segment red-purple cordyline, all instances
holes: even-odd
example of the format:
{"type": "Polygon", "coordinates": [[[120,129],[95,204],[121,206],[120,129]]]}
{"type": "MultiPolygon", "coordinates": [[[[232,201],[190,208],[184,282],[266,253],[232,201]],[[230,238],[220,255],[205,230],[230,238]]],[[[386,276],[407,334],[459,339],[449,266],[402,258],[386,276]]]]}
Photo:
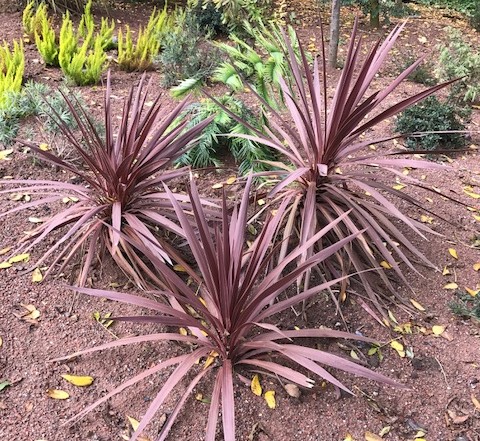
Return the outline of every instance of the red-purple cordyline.
{"type": "MultiPolygon", "coordinates": [[[[81,158],[83,167],[72,165],[53,153],[27,141],[21,141],[40,157],[81,180],[79,184],[60,181],[34,180],[12,180],[3,182],[4,189],[0,193],[29,192],[43,197],[0,214],[5,216],[15,212],[63,200],[66,204],[22,239],[23,245],[15,252],[26,252],[45,240],[52,233],[61,230],[64,234],[40,258],[36,265],[47,263],[51,266],[45,275],[53,271],[59,273],[76,257],[81,256],[81,267],[78,280],[80,286],[84,286],[89,271],[97,256],[108,251],[120,268],[140,285],[145,286],[144,274],[152,274],[136,250],[127,239],[146,242],[158,258],[169,261],[168,244],[155,233],[158,228],[181,234],[169,199],[162,188],[162,184],[187,173],[187,168],[169,169],[176,159],[192,146],[210,119],[186,130],[186,119],[178,120],[186,104],[185,99],[172,110],[164,111],[160,94],[150,103],[146,102],[150,86],[143,75],[136,90],[133,86],[123,106],[121,122],[116,134],[114,126],[116,115],[111,109],[111,83],[109,74],[107,78],[104,107],[105,134],[99,132],[87,110],[63,95],[77,125],[77,131],[72,130],[60,117],[54,108],[50,109],[60,130],[81,158]],[[54,256],[52,261],[48,262],[49,256],[54,256]]],[[[185,195],[176,195],[177,201],[186,201],[185,195]]]]}
{"type": "Polygon", "coordinates": [[[223,437],[226,441],[235,441],[234,386],[236,374],[242,379],[248,369],[277,375],[304,388],[312,388],[314,380],[305,373],[313,374],[348,392],[348,387],[334,377],[325,367],[338,369],[384,383],[396,385],[393,380],[337,355],[302,345],[301,338],[343,338],[368,341],[372,340],[358,335],[326,328],[310,329],[281,329],[273,323],[273,317],[306,300],[338,282],[333,280],[287,297],[283,294],[306,270],[330,258],[360,233],[354,233],[311,255],[297,266],[290,267],[305,251],[345,219],[348,213],[343,214],[315,234],[303,244],[292,249],[276,267],[271,267],[276,251],[271,241],[278,232],[290,201],[288,195],[267,218],[252,245],[246,249],[251,176],[245,186],[242,201],[229,211],[224,193],[220,222],[209,224],[196,187],[192,181],[189,191],[190,201],[195,221],[193,226],[174,195],[166,188],[198,268],[186,267],[186,271],[191,275],[194,283],[187,283],[155,254],[143,248],[143,253],[150,258],[165,281],[165,290],[152,293],[159,301],[125,293],[79,288],[80,292],[145,308],[152,312],[145,315],[115,318],[121,320],[141,324],[182,327],[189,330],[188,335],[165,332],[121,339],[60,358],[55,361],[119,346],[137,343],[173,341],[191,343],[185,347],[186,354],[166,359],[122,384],[72,418],[76,420],[121,391],[166,368],[176,366],[149,406],[131,440],[136,440],[172,391],[193,370],[186,389],[167,420],[156,440],[164,440],[188,397],[200,381],[207,376],[214,376],[205,440],[215,441],[219,411],[222,415],[223,437]],[[205,361],[198,366],[199,358],[205,361]]]}
{"type": "MultiPolygon", "coordinates": [[[[279,263],[283,259],[289,244],[286,238],[296,235],[301,246],[309,242],[317,232],[347,212],[347,216],[324,234],[314,247],[305,250],[298,261],[304,262],[317,250],[336,243],[354,233],[357,237],[348,246],[342,247],[329,259],[324,260],[318,271],[320,277],[337,278],[352,271],[356,272],[370,299],[380,312],[384,314],[385,298],[404,301],[390,281],[380,263],[394,271],[408,285],[399,263],[403,263],[417,273],[411,255],[430,267],[434,266],[402,231],[401,225],[425,239],[425,233],[434,233],[431,229],[400,210],[390,196],[432,214],[420,200],[401,191],[385,181],[385,176],[392,176],[412,185],[432,191],[425,184],[401,173],[405,167],[446,170],[445,166],[427,161],[394,156],[406,151],[385,152],[379,148],[375,154],[367,147],[396,139],[400,136],[369,138],[368,132],[377,125],[451,83],[437,85],[385,108],[379,108],[408,75],[421,63],[422,59],[417,60],[385,88],[372,92],[368,92],[389,52],[405,25],[396,26],[382,44],[379,40],[360,63],[362,40],[357,38],[358,24],[356,20],[351,37],[344,66],[332,99],[328,99],[328,85],[324,45],[322,56],[316,59],[312,70],[300,44],[301,59],[295,56],[288,36],[284,35],[288,49],[289,81],[280,78],[279,82],[286,106],[284,114],[275,110],[257,94],[269,114],[267,120],[268,124],[261,133],[240,118],[230,114],[253,131],[255,135],[237,135],[271,147],[284,156],[285,162],[270,163],[278,169],[279,181],[270,192],[270,202],[274,204],[288,196],[292,202],[284,212],[284,227],[280,240],[283,244],[279,253],[279,263]],[[376,279],[363,271],[367,268],[376,268],[376,279]]],[[[308,270],[304,282],[308,288],[308,270]]],[[[346,281],[340,291],[345,294],[346,281]]]]}

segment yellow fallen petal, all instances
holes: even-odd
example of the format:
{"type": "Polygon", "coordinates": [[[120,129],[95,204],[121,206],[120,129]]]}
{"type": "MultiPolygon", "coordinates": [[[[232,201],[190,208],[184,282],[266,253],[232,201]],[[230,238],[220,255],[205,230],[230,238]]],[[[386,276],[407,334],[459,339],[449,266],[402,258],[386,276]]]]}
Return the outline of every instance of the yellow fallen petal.
{"type": "Polygon", "coordinates": [[[384,269],[390,269],[392,268],[392,264],[391,266],[387,261],[381,261],[380,264],[384,269]]]}
{"type": "Polygon", "coordinates": [[[5,262],[1,262],[0,265],[0,269],[4,269],[9,268],[13,265],[12,264],[6,261],[5,262]]]}
{"type": "Polygon", "coordinates": [[[43,143],[39,144],[39,149],[43,151],[47,151],[51,149],[49,147],[47,143],[43,143]]]}
{"type": "Polygon", "coordinates": [[[458,255],[456,250],[454,248],[450,248],[448,249],[449,253],[453,258],[458,259],[458,255]]]}
{"type": "Polygon", "coordinates": [[[235,176],[231,176],[233,177],[229,177],[226,181],[227,186],[228,185],[232,185],[236,180],[236,177],[235,176]]]}
{"type": "Polygon", "coordinates": [[[446,267],[448,266],[445,266],[442,272],[442,274],[443,276],[451,274],[448,268],[446,267]]]}
{"type": "Polygon", "coordinates": [[[414,307],[420,311],[425,311],[425,309],[420,303],[415,300],[411,298],[410,301],[414,307]]]}
{"type": "Polygon", "coordinates": [[[458,288],[458,284],[454,282],[453,282],[446,284],[443,288],[447,290],[454,290],[458,288]]]}
{"type": "Polygon", "coordinates": [[[274,409],[276,408],[275,391],[268,391],[264,393],[264,398],[267,403],[267,404],[270,409],[274,409]]]}
{"type": "Polygon", "coordinates": [[[32,281],[38,283],[42,281],[43,280],[43,276],[39,268],[35,268],[35,269],[32,274],[32,281]]]}
{"type": "Polygon", "coordinates": [[[392,187],[392,188],[396,190],[401,190],[407,186],[403,184],[397,184],[392,187]]]}
{"type": "Polygon", "coordinates": [[[79,376],[75,375],[63,374],[62,377],[63,378],[70,383],[74,385],[79,387],[83,387],[88,386],[92,384],[94,380],[94,378],[90,376],[79,376]]]}
{"type": "Polygon", "coordinates": [[[56,389],[48,389],[47,394],[50,398],[54,399],[63,400],[67,399],[71,396],[65,391],[56,389]]]}
{"type": "Polygon", "coordinates": [[[432,328],[432,331],[434,335],[441,335],[445,330],[445,326],[438,325],[434,325],[432,328]]]}
{"type": "Polygon", "coordinates": [[[258,374],[255,374],[250,384],[251,390],[255,395],[260,396],[262,395],[262,389],[259,378],[258,374]]]}
{"type": "Polygon", "coordinates": [[[258,205],[261,206],[266,204],[264,203],[266,203],[264,199],[259,199],[257,202],[258,205]]]}
{"type": "Polygon", "coordinates": [[[480,271],[480,262],[478,262],[473,265],[473,269],[476,271],[480,271]]]}

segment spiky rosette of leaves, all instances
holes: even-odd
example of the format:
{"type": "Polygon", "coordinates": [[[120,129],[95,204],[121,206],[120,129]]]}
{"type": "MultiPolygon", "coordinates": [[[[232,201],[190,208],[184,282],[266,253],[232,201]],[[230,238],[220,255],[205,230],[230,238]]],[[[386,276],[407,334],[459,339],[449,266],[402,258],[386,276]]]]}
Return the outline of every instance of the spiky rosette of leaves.
{"type": "MultiPolygon", "coordinates": [[[[25,237],[19,250],[27,251],[46,239],[51,234],[61,229],[63,233],[53,246],[49,247],[36,264],[43,264],[50,256],[55,255],[46,276],[55,269],[59,273],[79,253],[82,257],[79,285],[84,285],[90,268],[98,255],[108,252],[123,271],[140,285],[144,285],[143,274],[150,272],[135,247],[131,246],[129,240],[148,241],[151,250],[160,259],[169,261],[164,242],[154,231],[159,228],[181,235],[170,200],[163,190],[163,183],[186,174],[187,168],[169,168],[175,160],[193,145],[205,126],[211,123],[208,119],[187,130],[187,120],[177,119],[184,109],[186,101],[179,103],[172,111],[164,112],[160,93],[153,102],[146,103],[149,88],[144,74],[136,90],[133,86],[124,104],[121,121],[116,134],[114,125],[116,117],[111,108],[111,83],[108,75],[105,97],[104,112],[105,134],[101,131],[81,103],[61,92],[77,127],[75,131],[60,116],[54,108],[49,106],[56,123],[83,163],[77,166],[66,162],[52,152],[30,142],[22,141],[38,156],[62,170],[74,175],[82,183],[40,180],[18,180],[4,181],[2,193],[27,191],[42,197],[0,214],[1,218],[15,212],[61,201],[65,202],[64,208],[47,218],[25,237]]],[[[185,201],[186,196],[177,195],[178,200],[185,201]]]]}
{"type": "MultiPolygon", "coordinates": [[[[357,38],[357,20],[353,29],[344,68],[335,89],[332,100],[328,98],[328,91],[324,44],[323,56],[316,59],[312,70],[300,45],[301,61],[296,58],[288,37],[284,34],[289,52],[288,57],[291,82],[284,79],[279,80],[287,109],[286,114],[277,112],[257,94],[269,111],[269,126],[264,128],[263,133],[249,126],[256,136],[237,135],[271,147],[284,156],[286,161],[273,164],[282,170],[279,174],[280,181],[270,192],[271,201],[282,200],[287,195],[292,196],[292,204],[286,212],[284,239],[296,232],[301,245],[305,244],[321,229],[344,213],[349,212],[342,222],[328,231],[315,246],[319,248],[333,244],[351,234],[364,230],[349,246],[338,250],[333,257],[322,265],[321,273],[335,277],[353,270],[357,273],[371,300],[379,311],[384,311],[381,290],[388,292],[383,298],[396,296],[401,299],[381,266],[391,268],[408,285],[398,263],[405,263],[412,271],[417,271],[412,261],[413,255],[429,266],[434,266],[413,244],[397,224],[404,224],[409,231],[423,237],[432,230],[400,210],[390,197],[428,211],[420,200],[406,194],[385,181],[386,175],[432,191],[422,183],[402,174],[404,167],[438,169],[446,167],[426,161],[398,157],[406,151],[385,152],[379,148],[375,153],[367,147],[400,137],[367,138],[364,134],[377,125],[444,87],[449,83],[437,85],[394,104],[384,106],[384,102],[400,84],[418,66],[422,59],[416,61],[383,89],[367,92],[374,86],[373,82],[405,24],[395,27],[383,43],[378,40],[361,63],[362,40],[357,38]],[[363,272],[364,268],[377,268],[375,280],[363,272]],[[381,280],[387,288],[377,289],[381,280]]],[[[301,255],[300,262],[307,260],[314,252],[313,248],[301,255]]],[[[278,261],[282,261],[288,243],[284,241],[278,261]]]]}
{"type": "Polygon", "coordinates": [[[339,281],[326,282],[308,290],[286,296],[285,292],[306,269],[323,262],[349,243],[357,234],[350,235],[314,254],[304,262],[290,270],[289,265],[312,244],[337,226],[348,214],[342,214],[304,244],[291,250],[277,266],[272,266],[275,252],[272,239],[281,227],[281,221],[289,204],[287,199],[267,218],[252,245],[246,249],[251,175],[239,204],[229,211],[224,193],[221,221],[209,226],[195,183],[191,183],[189,194],[195,221],[193,226],[174,195],[166,188],[198,268],[183,264],[193,283],[186,282],[153,253],[149,256],[163,276],[166,286],[165,291],[152,293],[159,301],[124,293],[83,288],[80,292],[146,308],[154,313],[115,319],[141,324],[151,323],[159,325],[176,326],[188,329],[189,333],[178,334],[166,332],[122,339],[84,350],[61,359],[133,343],[174,341],[191,343],[187,353],[166,359],[122,384],[78,414],[73,419],[83,416],[108,399],[128,387],[170,366],[177,366],[153,400],[130,441],[135,441],[160,408],[171,391],[184,380],[189,370],[196,373],[167,420],[157,440],[165,440],[186,399],[201,379],[207,376],[214,376],[205,440],[214,441],[219,410],[222,414],[223,436],[226,441],[235,441],[234,378],[244,379],[248,370],[262,371],[282,377],[305,388],[312,388],[314,381],[303,372],[314,374],[344,390],[350,390],[324,367],[334,368],[392,385],[396,383],[382,375],[332,353],[304,346],[296,339],[309,338],[344,338],[371,341],[367,338],[353,334],[324,328],[295,330],[281,329],[272,323],[274,317],[339,281]]]}

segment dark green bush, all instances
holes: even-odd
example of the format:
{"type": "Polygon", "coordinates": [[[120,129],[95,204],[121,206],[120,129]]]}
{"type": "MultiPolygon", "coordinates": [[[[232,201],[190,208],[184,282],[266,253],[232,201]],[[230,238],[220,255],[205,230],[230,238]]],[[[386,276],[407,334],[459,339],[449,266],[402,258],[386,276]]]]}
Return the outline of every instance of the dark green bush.
{"type": "Polygon", "coordinates": [[[477,31],[480,32],[480,3],[477,3],[474,9],[470,18],[470,23],[473,28],[477,31]]]}
{"type": "MultiPolygon", "coordinates": [[[[416,68],[407,78],[411,81],[420,84],[428,86],[434,86],[437,82],[433,73],[433,66],[431,62],[425,61],[416,68]]],[[[399,70],[401,72],[405,70],[412,64],[416,61],[417,57],[411,55],[407,55],[404,61],[399,70]]]]}
{"type": "MultiPolygon", "coordinates": [[[[434,95],[426,99],[422,102],[404,111],[399,117],[396,124],[396,131],[406,135],[418,132],[429,132],[459,130],[465,130],[465,126],[458,116],[458,112],[454,106],[448,103],[439,101],[434,95]]],[[[463,134],[455,133],[431,133],[423,136],[407,136],[405,141],[407,148],[417,150],[426,150],[433,151],[439,149],[457,149],[465,146],[465,139],[463,134]]]]}
{"type": "Polygon", "coordinates": [[[194,22],[198,25],[199,29],[204,33],[212,36],[222,34],[228,34],[228,29],[222,20],[222,12],[216,8],[214,4],[210,2],[203,4],[200,2],[195,3],[187,11],[193,18],[194,22]]]}

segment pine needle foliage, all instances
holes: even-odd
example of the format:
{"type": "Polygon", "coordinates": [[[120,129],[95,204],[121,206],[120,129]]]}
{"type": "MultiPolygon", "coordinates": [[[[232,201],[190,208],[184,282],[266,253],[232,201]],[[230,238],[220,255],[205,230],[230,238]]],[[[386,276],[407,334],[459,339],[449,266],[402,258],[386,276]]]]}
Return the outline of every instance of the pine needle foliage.
{"type": "Polygon", "coordinates": [[[8,105],[8,97],[10,92],[19,92],[22,87],[25,62],[23,42],[14,40],[12,50],[5,41],[0,47],[0,109],[8,105]]]}
{"type": "MultiPolygon", "coordinates": [[[[372,341],[366,337],[325,328],[295,330],[277,327],[278,315],[334,284],[337,280],[322,284],[309,290],[283,296],[284,292],[310,267],[321,264],[339,249],[349,244],[356,234],[348,236],[318,252],[300,266],[291,270],[286,269],[310,244],[335,227],[345,218],[346,213],[333,221],[301,247],[294,247],[277,266],[273,261],[272,239],[281,227],[281,220],[288,206],[288,199],[278,205],[277,212],[266,219],[251,247],[246,248],[251,181],[251,175],[237,204],[230,209],[227,205],[227,195],[223,194],[222,209],[219,222],[209,225],[195,183],[191,182],[189,198],[195,220],[193,224],[171,192],[166,188],[196,263],[195,268],[186,264],[184,268],[190,276],[190,282],[186,282],[166,264],[152,256],[152,261],[165,280],[165,289],[153,292],[151,299],[126,293],[79,288],[82,293],[137,306],[148,311],[143,315],[115,318],[138,325],[161,326],[159,333],[121,339],[77,352],[55,361],[116,347],[145,342],[161,344],[168,342],[186,342],[183,353],[152,363],[150,368],[135,375],[78,413],[70,421],[79,419],[110,398],[171,366],[175,366],[152,401],[130,439],[136,441],[177,386],[181,386],[179,398],[155,441],[165,441],[187,399],[204,378],[213,383],[205,435],[198,437],[207,441],[215,441],[220,412],[223,431],[222,440],[237,441],[235,426],[235,382],[240,381],[248,383],[254,372],[262,372],[306,388],[312,388],[316,377],[331,383],[337,388],[351,393],[348,387],[328,371],[332,368],[386,384],[397,385],[393,380],[333,353],[305,346],[305,338],[336,338],[372,341]],[[183,334],[163,331],[164,326],[185,328],[183,334]]],[[[148,255],[148,245],[143,252],[148,255]]]]}

